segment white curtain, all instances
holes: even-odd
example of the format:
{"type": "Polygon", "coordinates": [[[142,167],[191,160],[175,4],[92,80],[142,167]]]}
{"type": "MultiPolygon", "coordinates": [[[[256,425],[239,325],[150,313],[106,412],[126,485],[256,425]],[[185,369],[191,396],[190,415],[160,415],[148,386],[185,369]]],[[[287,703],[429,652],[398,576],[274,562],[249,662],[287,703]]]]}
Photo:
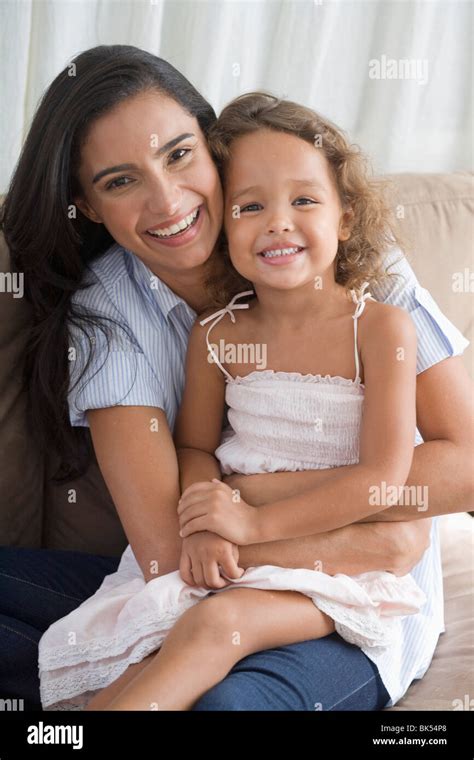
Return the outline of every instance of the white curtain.
{"type": "Polygon", "coordinates": [[[78,53],[97,44],[129,44],[141,47],[168,60],[192,81],[217,111],[237,94],[260,88],[311,106],[337,123],[370,155],[376,172],[471,170],[472,160],[472,56],[471,52],[472,2],[461,0],[0,0],[1,58],[0,95],[1,192],[5,190],[39,98],[53,78],[78,53]]]}

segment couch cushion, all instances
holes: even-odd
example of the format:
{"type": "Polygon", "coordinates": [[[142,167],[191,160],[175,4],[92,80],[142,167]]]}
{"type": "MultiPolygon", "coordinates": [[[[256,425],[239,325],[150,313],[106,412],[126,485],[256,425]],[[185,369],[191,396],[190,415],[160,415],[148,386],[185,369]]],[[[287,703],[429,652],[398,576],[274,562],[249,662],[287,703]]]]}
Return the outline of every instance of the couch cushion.
{"type": "MultiPolygon", "coordinates": [[[[64,484],[57,484],[50,479],[58,463],[49,458],[47,465],[45,491],[45,515],[43,529],[43,547],[53,549],[67,549],[111,556],[120,556],[128,543],[113,502],[94,456],[94,459],[85,476],[64,484]]],[[[86,434],[90,436],[89,429],[86,434]]]]}
{"type": "Polygon", "coordinates": [[[443,570],[445,606],[445,632],[440,637],[430,666],[423,678],[414,681],[403,698],[393,707],[385,711],[474,709],[470,702],[474,695],[474,594],[473,590],[474,570],[473,558],[474,538],[474,519],[466,513],[443,516],[440,520],[440,529],[443,570]]]}
{"type": "MultiPolygon", "coordinates": [[[[31,316],[30,308],[24,297],[15,297],[11,289],[11,270],[9,253],[2,234],[0,234],[0,453],[0,544],[33,547],[41,546],[42,519],[43,515],[44,456],[34,444],[30,435],[26,414],[26,395],[22,388],[22,359],[31,316]]],[[[22,295],[19,288],[16,295],[22,295]]]]}
{"type": "Polygon", "coordinates": [[[464,353],[465,365],[474,380],[474,312],[472,308],[472,294],[474,290],[474,282],[470,283],[470,277],[474,277],[472,266],[474,195],[473,188],[473,173],[459,172],[448,174],[394,174],[387,177],[393,181],[392,201],[399,231],[407,240],[408,246],[404,251],[423,287],[428,289],[444,314],[453,322],[471,343],[464,353]]]}

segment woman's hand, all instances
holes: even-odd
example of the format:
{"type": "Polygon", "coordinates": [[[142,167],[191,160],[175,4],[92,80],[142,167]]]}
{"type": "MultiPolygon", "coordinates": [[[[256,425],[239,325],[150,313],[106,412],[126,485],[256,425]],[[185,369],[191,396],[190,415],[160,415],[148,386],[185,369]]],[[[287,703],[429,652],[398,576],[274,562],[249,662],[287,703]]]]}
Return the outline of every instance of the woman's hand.
{"type": "Polygon", "coordinates": [[[239,558],[239,550],[237,546],[215,534],[207,531],[203,531],[189,536],[183,539],[179,570],[182,578],[188,585],[209,588],[223,588],[231,583],[220,576],[219,566],[226,575],[231,578],[240,578],[246,570],[238,566],[239,558]]]}
{"type": "Polygon", "coordinates": [[[258,531],[257,519],[258,509],[248,504],[241,498],[239,493],[234,491],[227,485],[215,479],[209,482],[196,482],[184,491],[179,502],[178,509],[180,528],[179,535],[183,538],[200,531],[206,530],[215,533],[233,543],[242,546],[255,542],[258,531]]]}

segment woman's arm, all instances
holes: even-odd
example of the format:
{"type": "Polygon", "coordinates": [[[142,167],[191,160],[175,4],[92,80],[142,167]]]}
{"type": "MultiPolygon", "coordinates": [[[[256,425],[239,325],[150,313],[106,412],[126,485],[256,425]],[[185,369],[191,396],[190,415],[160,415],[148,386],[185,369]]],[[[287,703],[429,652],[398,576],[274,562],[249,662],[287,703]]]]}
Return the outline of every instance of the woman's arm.
{"type": "MultiPolygon", "coordinates": [[[[316,488],[294,497],[263,505],[250,514],[249,535],[245,543],[260,543],[313,534],[338,528],[386,508],[392,490],[403,486],[409,473],[412,459],[416,416],[416,333],[411,318],[400,308],[379,304],[371,304],[360,331],[361,350],[365,379],[365,395],[360,436],[359,463],[351,468],[342,468],[316,488]]],[[[229,525],[222,534],[223,526],[216,527],[216,518],[211,517],[195,519],[195,530],[201,525],[231,539],[229,525]]],[[[193,519],[193,512],[189,510],[189,520],[193,519]]]]}
{"type": "Polygon", "coordinates": [[[426,519],[410,522],[376,522],[369,524],[355,524],[325,533],[297,538],[239,547],[239,565],[244,568],[268,564],[283,567],[295,568],[318,569],[332,575],[339,573],[353,575],[365,572],[384,570],[391,572],[398,576],[406,575],[419,562],[430,543],[431,519],[426,519]]]}
{"type": "Polygon", "coordinates": [[[187,351],[185,375],[186,379],[185,388],[175,427],[174,438],[178,459],[181,491],[196,482],[221,477],[221,472],[214,453],[220,442],[225,400],[225,387],[224,376],[215,364],[208,361],[208,353],[205,330],[197,321],[190,332],[187,351]]]}
{"type": "MultiPolygon", "coordinates": [[[[473,384],[459,355],[442,360],[417,376],[416,397],[417,425],[425,442],[415,448],[411,468],[405,485],[414,489],[426,486],[428,497],[428,509],[423,509],[423,505],[400,504],[362,519],[358,522],[419,520],[424,518],[459,512],[471,511],[474,506],[474,471],[472,464],[474,453],[474,395],[473,384]]],[[[310,470],[294,473],[281,472],[247,476],[238,474],[229,475],[223,479],[231,488],[239,490],[244,500],[255,506],[282,498],[288,498],[317,487],[329,477],[344,468],[336,468],[332,470],[310,470]]]]}
{"type": "MultiPolygon", "coordinates": [[[[146,581],[166,573],[178,570],[181,554],[181,543],[176,508],[179,492],[176,454],[163,410],[149,407],[117,407],[91,410],[87,414],[98,462],[128,538],[146,581]]],[[[245,568],[262,564],[272,564],[284,567],[314,567],[314,561],[320,560],[328,572],[356,573],[380,569],[387,569],[399,575],[405,574],[418,562],[429,543],[429,535],[426,530],[415,534],[414,529],[423,527],[428,520],[415,523],[380,524],[351,526],[325,534],[240,548],[239,565],[245,568]]]]}
{"type": "Polygon", "coordinates": [[[182,542],[179,536],[179,524],[176,511],[179,495],[178,465],[174,445],[164,412],[160,409],[151,407],[128,407],[117,406],[87,411],[87,416],[98,463],[136,558],[147,581],[178,569],[182,542]]]}

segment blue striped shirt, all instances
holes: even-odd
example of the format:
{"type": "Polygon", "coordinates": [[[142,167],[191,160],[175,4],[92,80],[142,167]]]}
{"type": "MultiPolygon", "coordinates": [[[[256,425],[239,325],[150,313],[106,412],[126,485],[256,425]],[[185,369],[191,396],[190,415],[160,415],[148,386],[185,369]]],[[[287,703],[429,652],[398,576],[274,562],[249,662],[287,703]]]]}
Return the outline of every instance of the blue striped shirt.
{"type": "MultiPolygon", "coordinates": [[[[86,410],[120,405],[159,407],[165,412],[170,429],[173,429],[184,386],[184,370],[187,341],[196,313],[131,252],[115,244],[89,267],[85,280],[91,286],[74,294],[73,302],[88,311],[114,320],[109,338],[109,353],[105,336],[100,330],[85,326],[93,342],[94,351],[80,383],[75,383],[83,370],[88,353],[89,340],[73,325],[69,325],[71,345],[75,350],[71,354],[69,404],[70,421],[73,426],[88,426],[86,410]]],[[[390,697],[387,707],[396,703],[403,695],[413,679],[422,677],[430,664],[439,636],[444,630],[442,571],[437,518],[433,518],[431,534],[431,545],[411,574],[429,599],[420,613],[402,618],[402,638],[389,651],[363,650],[377,666],[390,697]]],[[[461,354],[469,343],[455,326],[443,315],[427,290],[421,287],[411,267],[395,247],[385,258],[391,272],[403,275],[369,287],[375,299],[404,308],[410,313],[416,328],[418,341],[417,372],[421,372],[448,357],[461,354]]]]}

